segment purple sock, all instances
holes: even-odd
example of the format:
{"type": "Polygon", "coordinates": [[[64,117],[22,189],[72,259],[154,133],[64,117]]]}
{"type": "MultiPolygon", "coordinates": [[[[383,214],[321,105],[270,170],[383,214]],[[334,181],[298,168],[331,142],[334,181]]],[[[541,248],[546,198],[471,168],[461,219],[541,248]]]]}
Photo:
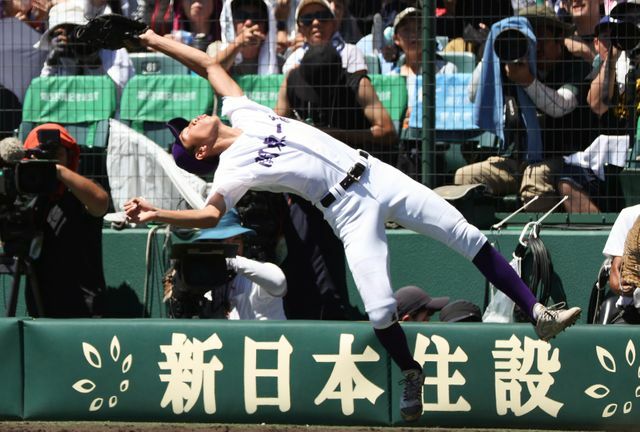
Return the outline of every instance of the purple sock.
{"type": "Polygon", "coordinates": [[[384,329],[373,329],[376,335],[383,346],[394,361],[402,371],[413,369],[421,369],[419,363],[414,360],[410,352],[405,334],[398,322],[389,327],[384,329]]]}
{"type": "Polygon", "coordinates": [[[487,241],[474,258],[472,262],[480,271],[496,288],[504,293],[514,301],[520,308],[525,313],[534,321],[533,314],[533,307],[538,301],[531,291],[517,273],[497,250],[487,241]]]}

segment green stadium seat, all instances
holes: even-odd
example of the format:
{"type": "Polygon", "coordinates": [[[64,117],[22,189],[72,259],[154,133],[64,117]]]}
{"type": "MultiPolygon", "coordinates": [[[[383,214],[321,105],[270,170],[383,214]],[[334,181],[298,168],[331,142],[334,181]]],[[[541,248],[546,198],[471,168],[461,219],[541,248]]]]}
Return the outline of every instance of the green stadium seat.
{"type": "Polygon", "coordinates": [[[275,74],[271,75],[241,75],[233,77],[250,100],[266,106],[272,109],[274,109],[277,103],[278,93],[284,77],[282,74],[275,74]]]}
{"type": "Polygon", "coordinates": [[[198,115],[213,113],[213,92],[207,80],[195,75],[136,75],[127,84],[123,92],[120,108],[120,118],[133,129],[143,134],[164,148],[168,149],[173,141],[172,135],[164,123],[173,118],[178,117],[190,119],[198,115]]]}
{"type": "Polygon", "coordinates": [[[190,70],[186,66],[174,59],[162,53],[130,53],[129,56],[133,63],[136,75],[160,75],[189,74],[190,70]]]}
{"type": "MultiPolygon", "coordinates": [[[[233,77],[248,98],[253,101],[270,108],[274,109],[277,103],[279,89],[284,78],[283,74],[262,75],[254,74],[246,74],[244,75],[237,75],[233,77]]],[[[216,113],[221,116],[221,99],[216,95],[216,113]]],[[[228,123],[227,117],[221,117],[224,122],[228,123]]]]}
{"type": "Polygon", "coordinates": [[[367,67],[368,73],[369,75],[374,74],[380,74],[380,62],[378,56],[375,54],[364,54],[365,60],[367,67]]]}
{"type": "Polygon", "coordinates": [[[23,140],[32,129],[40,124],[52,122],[64,125],[81,146],[106,148],[108,137],[108,119],[114,117],[116,109],[116,87],[112,80],[105,76],[79,76],[39,77],[34,79],[27,90],[23,106],[23,119],[19,129],[19,138],[23,140]]]}
{"type": "Polygon", "coordinates": [[[472,73],[476,66],[477,60],[475,54],[471,52],[465,51],[439,51],[438,54],[445,60],[451,62],[457,66],[458,73],[472,73]]]}
{"type": "Polygon", "coordinates": [[[408,97],[405,77],[400,75],[392,75],[370,74],[368,75],[380,101],[389,113],[395,127],[398,132],[404,119],[407,107],[408,97]]]}

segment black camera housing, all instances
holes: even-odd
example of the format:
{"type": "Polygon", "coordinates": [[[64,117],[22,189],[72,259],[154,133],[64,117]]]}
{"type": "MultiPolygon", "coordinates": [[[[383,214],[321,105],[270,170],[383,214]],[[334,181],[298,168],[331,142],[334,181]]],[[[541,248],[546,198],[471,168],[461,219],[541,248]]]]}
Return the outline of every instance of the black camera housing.
{"type": "Polygon", "coordinates": [[[617,47],[625,51],[631,51],[637,48],[640,42],[640,29],[637,24],[626,21],[620,21],[622,22],[613,23],[611,29],[611,39],[613,44],[617,47]]]}
{"type": "Polygon", "coordinates": [[[33,160],[23,160],[14,165],[0,168],[0,204],[12,205],[20,195],[47,195],[55,191],[58,183],[56,165],[54,161],[31,159],[33,160]]]}
{"type": "Polygon", "coordinates": [[[227,244],[216,241],[199,241],[190,243],[181,243],[172,245],[170,256],[173,262],[174,272],[172,278],[173,285],[171,296],[168,300],[168,315],[173,318],[193,318],[191,317],[226,319],[230,304],[228,283],[236,274],[227,268],[226,259],[237,256],[238,246],[234,244],[227,244]],[[204,297],[206,292],[210,292],[210,300],[204,297]]]}
{"type": "Polygon", "coordinates": [[[56,129],[39,129],[37,135],[39,144],[37,148],[30,152],[38,159],[51,160],[57,159],[57,152],[61,146],[60,131],[56,129]]]}
{"type": "Polygon", "coordinates": [[[494,40],[493,48],[496,55],[502,63],[515,63],[526,58],[529,52],[529,41],[526,35],[517,29],[512,28],[501,31],[494,40]]]}

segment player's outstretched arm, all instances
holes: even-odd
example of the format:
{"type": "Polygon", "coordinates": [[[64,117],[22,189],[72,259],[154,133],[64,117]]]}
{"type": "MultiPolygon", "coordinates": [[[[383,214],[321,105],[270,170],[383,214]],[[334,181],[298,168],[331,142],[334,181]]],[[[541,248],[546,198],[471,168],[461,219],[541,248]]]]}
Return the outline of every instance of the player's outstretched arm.
{"type": "Polygon", "coordinates": [[[243,91],[225,70],[222,66],[204,52],[169,38],[160,36],[153,31],[149,29],[139,36],[140,41],[147,47],[165,54],[177,60],[204,78],[208,79],[214,90],[220,96],[243,96],[243,91]]]}
{"type": "Polygon", "coordinates": [[[124,204],[124,208],[128,221],[136,223],[158,222],[186,228],[211,228],[216,226],[224,212],[224,204],[220,205],[216,203],[210,203],[200,209],[176,210],[167,210],[158,208],[142,198],[138,197],[131,199],[124,204]]]}

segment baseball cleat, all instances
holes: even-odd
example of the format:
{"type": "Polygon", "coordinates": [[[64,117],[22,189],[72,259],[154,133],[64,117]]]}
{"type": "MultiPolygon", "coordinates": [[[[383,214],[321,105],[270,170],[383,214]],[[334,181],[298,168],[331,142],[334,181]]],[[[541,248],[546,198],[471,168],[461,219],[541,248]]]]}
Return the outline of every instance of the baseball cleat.
{"type": "Polygon", "coordinates": [[[560,309],[566,305],[563,303],[559,303],[549,307],[539,304],[536,306],[537,310],[537,321],[535,325],[535,331],[539,338],[544,341],[548,341],[568,327],[576,323],[581,313],[580,307],[573,307],[569,309],[560,309]]]}
{"type": "Polygon", "coordinates": [[[402,396],[400,403],[400,413],[403,419],[408,422],[417,421],[423,413],[423,403],[422,394],[425,377],[420,369],[411,369],[402,372],[405,378],[399,382],[404,385],[402,396]]]}

